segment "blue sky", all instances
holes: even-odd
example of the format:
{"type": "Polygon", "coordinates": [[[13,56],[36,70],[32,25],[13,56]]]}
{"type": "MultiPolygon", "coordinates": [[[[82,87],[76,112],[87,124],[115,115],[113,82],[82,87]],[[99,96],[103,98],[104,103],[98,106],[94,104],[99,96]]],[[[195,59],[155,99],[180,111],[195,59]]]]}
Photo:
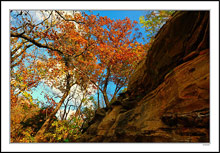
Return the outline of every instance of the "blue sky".
{"type": "MultiPolygon", "coordinates": [[[[99,16],[106,16],[112,19],[116,20],[121,19],[125,19],[127,17],[134,21],[135,20],[139,22],[139,18],[140,16],[144,16],[147,12],[148,11],[138,10],[127,10],[123,11],[119,10],[93,10],[92,13],[96,15],[99,14],[99,16]]],[[[45,90],[47,90],[46,93],[48,93],[48,89],[45,88],[45,84],[44,86],[41,82],[35,89],[35,90],[32,91],[32,95],[34,99],[37,99],[42,102],[46,102],[47,101],[45,97],[44,98],[44,93],[41,93],[42,91],[45,92],[45,90]]],[[[115,89],[115,85],[113,83],[109,83],[108,93],[113,93],[115,89]]],[[[143,35],[141,36],[146,36],[145,29],[146,28],[141,28],[140,24],[138,24],[138,28],[139,28],[143,35]]],[[[140,39],[137,41],[144,43],[142,39],[140,39]]],[[[91,14],[91,12],[87,11],[84,11],[88,14],[91,14]]],[[[58,102],[59,100],[59,98],[55,100],[58,102]]]]}
{"type": "Polygon", "coordinates": [[[146,11],[141,10],[139,10],[135,11],[137,10],[132,11],[131,9],[131,11],[125,10],[126,11],[118,10],[99,10],[101,11],[97,10],[93,10],[93,12],[92,10],[93,14],[98,14],[98,12],[100,16],[106,16],[112,19],[124,19],[126,17],[130,18],[131,20],[135,20],[139,21],[139,17],[145,15],[146,13],[146,11]]]}
{"type": "MultiPolygon", "coordinates": [[[[131,19],[133,21],[135,20],[139,22],[139,17],[142,16],[146,16],[144,15],[148,12],[147,11],[141,10],[129,10],[131,11],[127,10],[124,11],[120,10],[92,10],[92,14],[96,15],[99,14],[99,16],[106,16],[112,19],[116,20],[121,19],[125,19],[127,17],[131,19]]],[[[108,89],[108,93],[114,93],[115,87],[114,83],[109,83],[108,89]]],[[[138,25],[139,30],[142,34],[142,36],[144,36],[146,38],[145,28],[142,28],[140,24],[139,24],[138,25]]],[[[142,41],[144,40],[140,38],[139,40],[138,38],[138,42],[144,43],[146,43],[142,41]]],[[[88,12],[87,10],[86,13],[90,14],[89,10],[88,12]]]]}
{"type": "MultiPolygon", "coordinates": [[[[112,19],[118,20],[119,19],[125,19],[127,17],[131,19],[133,21],[135,20],[139,22],[139,17],[141,16],[145,16],[148,11],[142,10],[92,10],[92,13],[95,15],[99,14],[101,16],[106,16],[112,19]]],[[[142,34],[142,36],[146,37],[145,28],[142,28],[140,24],[139,24],[138,25],[139,30],[142,34]]],[[[137,41],[144,43],[142,39],[140,39],[137,41]]],[[[89,14],[91,13],[88,11],[84,11],[89,14]]]]}

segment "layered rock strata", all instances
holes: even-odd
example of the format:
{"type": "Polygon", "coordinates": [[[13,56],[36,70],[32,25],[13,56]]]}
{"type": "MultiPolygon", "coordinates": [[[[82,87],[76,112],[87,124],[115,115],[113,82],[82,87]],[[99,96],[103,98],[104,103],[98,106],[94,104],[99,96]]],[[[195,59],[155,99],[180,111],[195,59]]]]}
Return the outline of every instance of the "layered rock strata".
{"type": "Polygon", "coordinates": [[[136,70],[129,80],[128,91],[120,95],[116,101],[111,104],[111,108],[104,108],[97,110],[94,118],[84,129],[83,135],[78,142],[209,142],[209,11],[181,11],[175,13],[171,19],[162,27],[156,36],[155,40],[145,59],[139,64],[136,70]]]}

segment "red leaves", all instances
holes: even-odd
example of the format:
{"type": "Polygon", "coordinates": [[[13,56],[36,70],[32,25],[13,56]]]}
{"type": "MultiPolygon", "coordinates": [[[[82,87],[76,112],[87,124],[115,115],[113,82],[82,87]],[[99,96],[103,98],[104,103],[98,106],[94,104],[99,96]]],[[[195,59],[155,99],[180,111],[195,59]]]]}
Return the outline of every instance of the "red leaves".
{"type": "Polygon", "coordinates": [[[17,29],[18,28],[12,27],[11,26],[11,30],[13,30],[13,31],[17,29]]]}
{"type": "MultiPolygon", "coordinates": [[[[54,101],[53,96],[51,99],[46,93],[45,97],[47,100],[47,104],[48,102],[51,107],[52,108],[53,108],[58,104],[54,101]]],[[[51,110],[50,110],[51,112],[53,111],[51,110]]]]}
{"type": "MultiPolygon", "coordinates": [[[[41,41],[45,41],[46,39],[48,45],[53,46],[54,50],[58,49],[60,52],[48,50],[49,55],[51,55],[51,58],[43,58],[43,60],[39,60],[33,64],[35,74],[39,75],[38,81],[41,79],[50,80],[54,86],[59,86],[61,81],[59,78],[64,75],[65,72],[70,71],[80,80],[77,82],[88,81],[88,77],[92,80],[98,80],[106,72],[106,68],[111,68],[111,78],[122,77],[128,77],[129,73],[133,68],[137,61],[141,59],[144,52],[141,44],[137,43],[135,38],[132,38],[131,34],[137,23],[137,21],[132,22],[129,18],[118,20],[114,20],[107,17],[101,17],[93,15],[87,15],[83,16],[78,14],[74,19],[78,21],[82,21],[86,24],[76,24],[73,22],[66,22],[64,21],[57,23],[56,28],[48,28],[49,24],[44,24],[45,28],[42,28],[43,25],[35,28],[34,37],[41,41]],[[71,66],[67,68],[65,65],[64,56],[68,56],[70,60],[68,61],[71,66]],[[56,66],[60,64],[59,68],[56,66]]],[[[26,68],[22,74],[29,76],[30,80],[34,78],[26,68]]],[[[47,96],[47,100],[53,105],[55,105],[55,101],[47,96]]],[[[35,58],[32,52],[33,58],[35,58]]],[[[28,84],[30,81],[26,81],[28,84]]]]}
{"type": "Polygon", "coordinates": [[[138,24],[138,22],[136,20],[132,23],[137,24],[138,24]]]}

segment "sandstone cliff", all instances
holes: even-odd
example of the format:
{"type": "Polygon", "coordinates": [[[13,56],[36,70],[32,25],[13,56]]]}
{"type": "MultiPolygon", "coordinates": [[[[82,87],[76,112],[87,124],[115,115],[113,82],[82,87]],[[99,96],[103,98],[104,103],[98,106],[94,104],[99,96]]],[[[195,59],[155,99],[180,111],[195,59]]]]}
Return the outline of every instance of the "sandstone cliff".
{"type": "Polygon", "coordinates": [[[120,95],[116,101],[112,103],[109,109],[104,108],[97,110],[95,116],[88,126],[84,127],[84,131],[83,135],[79,141],[82,142],[209,142],[209,11],[191,11],[183,12],[181,11],[174,14],[171,20],[166,23],[157,34],[155,41],[149,51],[147,57],[138,66],[135,72],[130,78],[127,92],[120,95]]]}

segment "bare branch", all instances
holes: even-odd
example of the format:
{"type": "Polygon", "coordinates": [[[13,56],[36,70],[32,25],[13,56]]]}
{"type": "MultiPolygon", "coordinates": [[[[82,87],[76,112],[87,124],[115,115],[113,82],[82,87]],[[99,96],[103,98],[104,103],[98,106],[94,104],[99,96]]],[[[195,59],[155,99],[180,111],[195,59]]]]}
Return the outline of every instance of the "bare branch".
{"type": "Polygon", "coordinates": [[[77,21],[73,19],[67,19],[60,14],[60,12],[59,12],[55,10],[55,11],[63,20],[68,21],[73,21],[79,24],[81,24],[79,23],[86,24],[83,22],[77,21]]]}
{"type": "Polygon", "coordinates": [[[32,46],[34,45],[32,44],[28,45],[27,44],[24,48],[23,50],[22,48],[22,51],[13,57],[11,59],[11,63],[13,63],[15,59],[17,59],[20,55],[21,57],[21,53],[22,55],[26,50],[27,49],[32,46]]]}
{"type": "Polygon", "coordinates": [[[20,43],[17,48],[12,51],[11,52],[11,56],[13,56],[17,51],[19,49],[26,43],[28,42],[26,41],[21,43],[20,43]]]}
{"type": "Polygon", "coordinates": [[[95,85],[102,93],[104,91],[94,82],[96,81],[94,81],[88,76],[86,72],[83,71],[75,66],[72,66],[75,68],[80,72],[84,74],[85,74],[85,75],[89,80],[89,81],[95,85]]]}
{"type": "Polygon", "coordinates": [[[52,50],[53,51],[57,51],[60,55],[64,55],[64,53],[60,50],[46,44],[42,44],[35,40],[34,39],[34,38],[29,37],[31,36],[26,35],[23,33],[20,34],[18,33],[11,32],[11,37],[23,38],[24,39],[32,43],[38,47],[42,48],[46,48],[52,50]]]}
{"type": "Polygon", "coordinates": [[[51,12],[47,18],[46,18],[41,22],[35,25],[36,26],[37,26],[43,23],[47,20],[49,19],[52,14],[53,11],[51,11],[51,12]]]}

